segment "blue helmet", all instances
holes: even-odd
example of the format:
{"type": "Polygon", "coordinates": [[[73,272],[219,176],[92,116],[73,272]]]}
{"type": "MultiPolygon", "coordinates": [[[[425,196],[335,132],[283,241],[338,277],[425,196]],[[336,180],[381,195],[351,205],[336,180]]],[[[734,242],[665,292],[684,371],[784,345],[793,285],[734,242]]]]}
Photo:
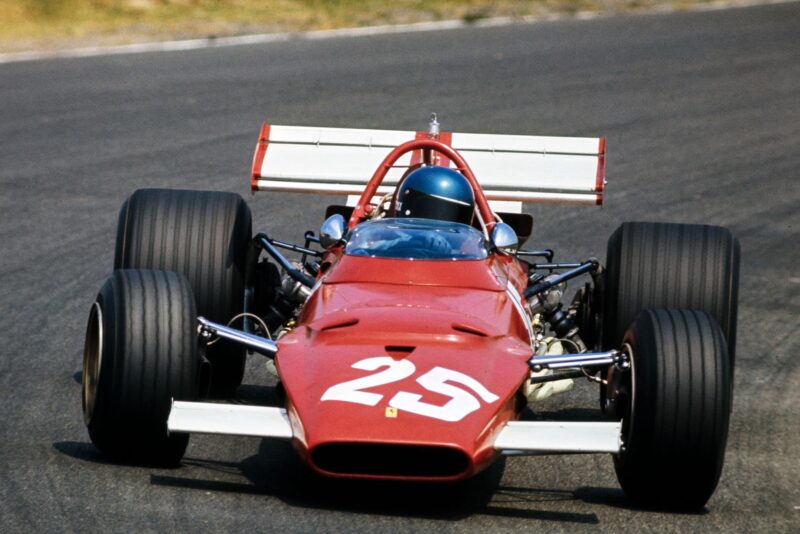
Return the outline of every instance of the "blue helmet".
{"type": "Polygon", "coordinates": [[[434,219],[457,222],[470,225],[473,219],[475,203],[473,190],[468,180],[460,173],[450,168],[438,166],[429,166],[417,169],[408,175],[399,185],[395,202],[395,216],[400,217],[410,217],[434,219]]]}

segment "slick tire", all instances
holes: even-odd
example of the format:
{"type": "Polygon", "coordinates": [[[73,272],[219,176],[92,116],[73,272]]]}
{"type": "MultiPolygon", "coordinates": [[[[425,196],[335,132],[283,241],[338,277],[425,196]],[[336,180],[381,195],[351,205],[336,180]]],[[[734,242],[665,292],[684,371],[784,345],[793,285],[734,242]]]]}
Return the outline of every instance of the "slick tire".
{"type": "Polygon", "coordinates": [[[608,241],[603,313],[603,347],[607,349],[618,348],[626,330],[642,309],[693,309],[707,312],[719,323],[725,335],[732,368],[735,357],[740,251],[739,243],[728,229],[715,226],[640,222],[625,222],[615,231],[608,241]]]}
{"type": "Polygon", "coordinates": [[[191,288],[186,278],[176,272],[152,270],[117,270],[103,285],[90,311],[85,343],[82,382],[82,401],[84,418],[92,442],[106,455],[119,461],[145,464],[176,465],[182,457],[188,442],[188,434],[167,434],[167,422],[172,400],[195,400],[198,395],[198,378],[200,362],[195,325],[196,311],[191,288]]]}
{"type": "MultiPolygon", "coordinates": [[[[114,265],[115,269],[159,269],[181,273],[189,280],[195,296],[198,314],[212,321],[224,324],[243,311],[245,262],[251,237],[251,214],[249,208],[239,195],[233,193],[153,189],[143,189],[135,192],[123,205],[119,216],[114,265]]],[[[210,394],[215,397],[228,397],[233,395],[243,379],[246,358],[245,349],[224,340],[219,340],[207,348],[206,356],[211,365],[210,394]]]]}
{"type": "Polygon", "coordinates": [[[626,333],[625,342],[630,345],[633,357],[632,371],[628,373],[630,394],[626,412],[623,417],[623,451],[615,457],[615,467],[618,479],[626,495],[634,502],[645,507],[697,512],[704,506],[716,488],[722,469],[731,408],[731,376],[724,334],[713,317],[703,311],[671,310],[644,310],[637,318],[626,333]]]}

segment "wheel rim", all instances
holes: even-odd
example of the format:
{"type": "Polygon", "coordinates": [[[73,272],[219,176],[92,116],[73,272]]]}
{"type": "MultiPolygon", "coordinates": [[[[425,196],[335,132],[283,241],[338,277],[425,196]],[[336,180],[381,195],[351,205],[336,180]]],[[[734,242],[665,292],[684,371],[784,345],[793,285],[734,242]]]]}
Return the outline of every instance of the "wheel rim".
{"type": "Polygon", "coordinates": [[[621,435],[623,440],[621,454],[624,453],[631,436],[633,427],[636,395],[636,384],[634,354],[631,345],[627,342],[620,348],[628,357],[629,367],[625,370],[614,368],[609,372],[605,403],[603,407],[605,414],[610,418],[622,421],[621,435]]]}
{"type": "Polygon", "coordinates": [[[99,303],[95,302],[91,309],[87,327],[84,352],[82,379],[82,399],[84,420],[87,425],[91,422],[95,409],[98,385],[102,360],[103,336],[102,310],[99,303]]]}

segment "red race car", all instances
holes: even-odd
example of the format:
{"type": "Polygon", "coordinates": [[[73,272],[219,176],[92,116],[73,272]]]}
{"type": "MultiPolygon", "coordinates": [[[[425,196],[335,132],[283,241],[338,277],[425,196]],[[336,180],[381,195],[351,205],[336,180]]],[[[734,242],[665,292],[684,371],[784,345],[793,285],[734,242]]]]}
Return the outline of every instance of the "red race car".
{"type": "Polygon", "coordinates": [[[739,247],[729,230],[713,226],[626,222],[610,237],[605,267],[596,259],[557,263],[551,249],[526,250],[519,247],[531,234],[533,218],[521,212],[521,202],[602,203],[605,180],[604,139],[442,133],[434,116],[427,131],[409,132],[263,125],[253,162],[252,189],[350,195],[348,205],[329,205],[319,233],[306,232],[302,246],[252,233],[249,208],[237,194],[178,190],[138,190],[125,201],[120,214],[113,274],[103,285],[89,314],[84,357],[82,409],[91,439],[104,454],[121,461],[174,465],[181,460],[191,432],[286,438],[314,471],[331,477],[447,481],[471,478],[503,455],[612,453],[621,486],[634,503],[690,510],[703,507],[715,489],[722,468],[731,404],[736,325],[739,247]],[[576,377],[598,385],[604,422],[519,420],[530,403],[570,389],[576,377]],[[209,400],[231,398],[242,381],[246,352],[262,353],[278,378],[283,406],[253,406],[209,400]],[[569,303],[561,303],[567,280],[586,278],[569,303]]]}

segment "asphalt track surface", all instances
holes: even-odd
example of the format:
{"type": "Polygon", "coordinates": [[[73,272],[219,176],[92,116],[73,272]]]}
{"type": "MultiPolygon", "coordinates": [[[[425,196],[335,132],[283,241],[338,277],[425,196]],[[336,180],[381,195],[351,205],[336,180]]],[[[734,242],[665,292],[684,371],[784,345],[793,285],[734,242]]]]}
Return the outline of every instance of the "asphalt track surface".
{"type": "MultiPolygon", "coordinates": [[[[0,66],[0,396],[0,527],[1,531],[276,530],[299,531],[574,531],[599,528],[615,531],[800,531],[800,320],[800,251],[800,176],[800,3],[702,13],[634,16],[423,33],[293,42],[185,52],[31,62],[0,66]],[[655,220],[726,225],[740,238],[743,250],[735,404],[722,481],[704,513],[691,515],[632,510],[618,488],[609,456],[511,458],[494,492],[470,492],[460,488],[325,482],[307,476],[287,446],[267,440],[200,436],[193,438],[183,465],[173,470],[111,465],[91,445],[81,419],[79,385],[85,318],[95,293],[111,269],[115,221],[120,203],[135,188],[157,186],[230,190],[249,197],[257,226],[289,240],[319,225],[327,198],[273,194],[247,195],[249,165],[260,122],[380,128],[422,128],[431,110],[453,131],[608,136],[608,193],[605,208],[533,206],[537,228],[529,245],[554,247],[561,259],[604,255],[606,238],[622,220],[655,220]]],[[[574,393],[537,408],[548,416],[594,417],[595,389],[580,383],[574,393]]],[[[274,401],[273,383],[254,356],[239,396],[244,402],[274,401]]]]}

